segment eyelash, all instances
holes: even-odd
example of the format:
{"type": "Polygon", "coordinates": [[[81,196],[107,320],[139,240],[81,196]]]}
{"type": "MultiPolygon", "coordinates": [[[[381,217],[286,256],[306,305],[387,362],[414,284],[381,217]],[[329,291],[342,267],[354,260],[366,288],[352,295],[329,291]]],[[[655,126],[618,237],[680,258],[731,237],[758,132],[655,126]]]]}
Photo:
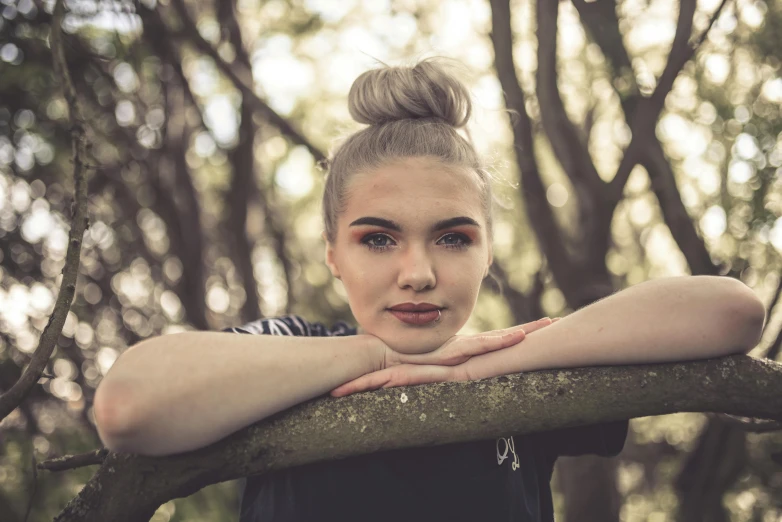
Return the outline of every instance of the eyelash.
{"type": "MultiPolygon", "coordinates": [[[[373,238],[380,237],[384,237],[393,240],[389,235],[380,233],[373,233],[362,238],[361,243],[367,247],[370,251],[379,252],[387,250],[389,248],[387,245],[381,246],[369,244],[373,238]]],[[[454,236],[461,240],[462,244],[451,244],[445,245],[447,249],[462,250],[468,247],[473,242],[470,238],[464,234],[458,233],[449,233],[440,238],[442,239],[449,236],[454,236]]]]}

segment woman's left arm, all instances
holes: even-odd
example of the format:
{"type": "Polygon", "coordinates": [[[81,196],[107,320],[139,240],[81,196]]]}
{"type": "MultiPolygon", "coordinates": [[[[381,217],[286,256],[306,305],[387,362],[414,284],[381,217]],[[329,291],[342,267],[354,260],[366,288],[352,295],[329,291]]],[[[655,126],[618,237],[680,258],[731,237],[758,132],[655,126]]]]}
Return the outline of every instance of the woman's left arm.
{"type": "Polygon", "coordinates": [[[522,342],[506,349],[473,357],[463,364],[463,369],[471,380],[515,373],[558,368],[637,364],[705,359],[749,352],[759,342],[765,321],[765,307],[752,289],[735,279],[716,276],[685,276],[654,279],[632,286],[593,303],[544,328],[528,334],[522,342]]]}

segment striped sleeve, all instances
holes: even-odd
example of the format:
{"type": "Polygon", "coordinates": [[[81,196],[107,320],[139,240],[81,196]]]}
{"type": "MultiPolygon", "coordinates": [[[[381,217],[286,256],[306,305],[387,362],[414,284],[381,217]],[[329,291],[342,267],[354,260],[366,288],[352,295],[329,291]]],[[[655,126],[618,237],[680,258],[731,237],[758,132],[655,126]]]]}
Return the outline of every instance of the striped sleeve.
{"type": "Polygon", "coordinates": [[[316,337],[346,335],[353,334],[355,329],[341,321],[336,323],[332,329],[327,328],[324,324],[316,322],[310,322],[298,315],[286,315],[277,317],[259,319],[237,327],[231,327],[221,330],[225,332],[251,334],[297,336],[312,336],[316,337]]]}

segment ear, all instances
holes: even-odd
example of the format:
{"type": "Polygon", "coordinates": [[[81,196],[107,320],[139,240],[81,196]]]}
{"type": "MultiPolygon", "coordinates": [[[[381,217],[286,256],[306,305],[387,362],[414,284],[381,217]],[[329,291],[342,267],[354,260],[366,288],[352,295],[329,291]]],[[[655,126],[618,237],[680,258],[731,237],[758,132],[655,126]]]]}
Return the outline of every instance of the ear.
{"type": "Polygon", "coordinates": [[[338,268],[334,260],[334,249],[333,247],[326,237],[325,231],[323,232],[322,237],[325,243],[325,261],[333,276],[338,279],[341,279],[338,268]]]}
{"type": "Polygon", "coordinates": [[[492,266],[493,260],[493,253],[491,248],[490,247],[489,253],[489,257],[488,262],[483,278],[485,279],[488,275],[491,264],[492,266]]]}

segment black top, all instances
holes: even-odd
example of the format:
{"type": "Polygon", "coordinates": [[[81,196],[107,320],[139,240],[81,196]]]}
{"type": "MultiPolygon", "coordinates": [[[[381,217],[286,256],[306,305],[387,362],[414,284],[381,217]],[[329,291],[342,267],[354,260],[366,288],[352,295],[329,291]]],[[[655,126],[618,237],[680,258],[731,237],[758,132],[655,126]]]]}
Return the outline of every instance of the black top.
{"type": "MultiPolygon", "coordinates": [[[[608,457],[617,456],[623,448],[628,428],[628,420],[614,422],[560,429],[519,436],[422,448],[395,450],[306,465],[243,479],[240,522],[365,522],[369,521],[410,522],[464,521],[489,522],[554,522],[550,479],[557,456],[592,454],[608,457]]],[[[311,323],[296,314],[254,321],[238,328],[229,328],[223,331],[239,333],[308,336],[335,336],[356,335],[357,329],[340,320],[330,329],[319,323],[311,323]]]]}

